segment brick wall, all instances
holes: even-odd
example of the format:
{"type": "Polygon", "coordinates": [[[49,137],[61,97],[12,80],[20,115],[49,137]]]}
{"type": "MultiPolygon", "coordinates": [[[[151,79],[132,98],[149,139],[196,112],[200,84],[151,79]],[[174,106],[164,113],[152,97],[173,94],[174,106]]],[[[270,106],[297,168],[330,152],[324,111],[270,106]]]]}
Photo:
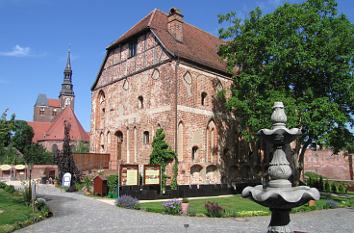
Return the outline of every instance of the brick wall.
{"type": "MultiPolygon", "coordinates": [[[[148,33],[140,36],[137,40],[137,56],[128,59],[129,52],[128,43],[124,44],[109,52],[95,88],[92,92],[91,99],[92,103],[90,152],[111,154],[110,169],[115,169],[117,165],[118,143],[121,151],[120,163],[141,165],[149,163],[152,140],[157,128],[161,127],[165,130],[167,142],[173,149],[177,148],[180,163],[178,180],[180,184],[230,182],[243,174],[249,178],[251,169],[242,170],[242,165],[252,166],[252,156],[248,156],[248,152],[241,148],[242,144],[235,136],[235,122],[233,117],[223,112],[223,103],[216,98],[218,91],[229,90],[232,80],[224,76],[193,65],[183,61],[178,64],[177,73],[177,85],[175,75],[176,61],[172,60],[154,38],[152,34],[148,33]],[[149,132],[149,144],[144,144],[144,132],[149,132]],[[176,128],[180,128],[177,133],[177,146],[175,140],[176,128]],[[140,101],[143,97],[143,107],[140,101]]],[[[172,163],[167,168],[167,172],[170,176],[172,172],[172,163]]],[[[231,94],[226,92],[227,96],[231,94]]]]}
{"type": "Polygon", "coordinates": [[[308,149],[305,153],[304,163],[305,167],[305,171],[312,171],[322,175],[330,179],[350,180],[349,166],[348,157],[344,157],[342,153],[334,156],[332,150],[318,150],[316,151],[308,149]]]}

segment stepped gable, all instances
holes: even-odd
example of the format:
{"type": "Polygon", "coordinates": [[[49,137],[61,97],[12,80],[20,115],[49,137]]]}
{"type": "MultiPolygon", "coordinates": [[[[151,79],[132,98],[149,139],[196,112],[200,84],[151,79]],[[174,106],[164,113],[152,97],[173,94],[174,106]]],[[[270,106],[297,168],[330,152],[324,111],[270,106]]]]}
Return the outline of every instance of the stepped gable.
{"type": "Polygon", "coordinates": [[[220,59],[217,53],[218,51],[218,47],[225,42],[218,38],[192,25],[185,22],[183,24],[183,42],[178,41],[172,36],[168,30],[168,15],[160,10],[155,9],[130,29],[117,40],[106,48],[108,50],[113,49],[130,38],[139,34],[147,30],[151,30],[158,38],[167,51],[173,56],[177,56],[181,58],[215,70],[227,73],[226,68],[226,63],[220,59]]]}

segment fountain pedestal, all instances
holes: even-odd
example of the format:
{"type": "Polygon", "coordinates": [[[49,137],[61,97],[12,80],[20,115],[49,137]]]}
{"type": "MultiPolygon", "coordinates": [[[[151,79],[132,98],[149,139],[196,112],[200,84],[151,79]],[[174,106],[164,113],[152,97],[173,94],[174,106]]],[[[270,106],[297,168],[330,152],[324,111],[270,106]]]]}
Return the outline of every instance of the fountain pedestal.
{"type": "Polygon", "coordinates": [[[286,155],[282,148],[285,145],[296,139],[297,136],[301,135],[301,131],[296,128],[290,129],[286,128],[287,117],[284,111],[284,106],[282,102],[275,102],[273,107],[274,111],[271,117],[273,124],[272,129],[263,129],[258,132],[259,136],[266,140],[266,142],[272,144],[274,148],[273,156],[268,168],[268,174],[270,178],[269,182],[263,186],[262,184],[254,187],[246,187],[242,192],[242,196],[249,198],[258,203],[269,208],[272,213],[270,223],[268,227],[268,233],[293,233],[289,225],[290,221],[290,216],[289,214],[292,208],[303,205],[310,200],[318,200],[320,195],[317,189],[304,186],[292,187],[291,183],[288,179],[292,174],[291,168],[286,158],[286,155]]]}

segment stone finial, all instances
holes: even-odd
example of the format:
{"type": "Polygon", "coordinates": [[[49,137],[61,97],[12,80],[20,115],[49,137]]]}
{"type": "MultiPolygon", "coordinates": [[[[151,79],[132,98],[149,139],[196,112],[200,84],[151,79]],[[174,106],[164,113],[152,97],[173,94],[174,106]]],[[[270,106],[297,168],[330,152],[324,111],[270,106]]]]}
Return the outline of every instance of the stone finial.
{"type": "Polygon", "coordinates": [[[271,119],[273,123],[273,129],[276,128],[282,128],[286,126],[287,118],[287,117],[284,110],[284,106],[283,102],[274,102],[273,108],[273,112],[271,116],[271,119]]]}

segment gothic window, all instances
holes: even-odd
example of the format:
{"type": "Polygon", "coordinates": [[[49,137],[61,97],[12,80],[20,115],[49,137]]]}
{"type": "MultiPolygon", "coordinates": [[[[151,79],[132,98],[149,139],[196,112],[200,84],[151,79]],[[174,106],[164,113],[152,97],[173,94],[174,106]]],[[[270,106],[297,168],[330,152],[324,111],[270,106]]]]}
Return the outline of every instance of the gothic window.
{"type": "Polygon", "coordinates": [[[144,100],[142,96],[139,96],[138,99],[138,107],[139,109],[143,109],[144,107],[144,100]]]}
{"type": "Polygon", "coordinates": [[[201,105],[204,105],[202,106],[206,105],[207,92],[206,94],[206,92],[202,92],[201,95],[201,105]]]}
{"type": "Polygon", "coordinates": [[[101,132],[99,140],[100,142],[100,153],[104,153],[105,151],[104,138],[104,134],[102,133],[101,132]]]}
{"type": "Polygon", "coordinates": [[[184,147],[183,148],[184,142],[184,127],[182,121],[178,124],[178,130],[177,134],[178,132],[177,145],[177,149],[178,159],[179,161],[183,161],[183,157],[184,147]]]}
{"type": "Polygon", "coordinates": [[[198,146],[193,146],[192,149],[192,160],[196,160],[195,159],[197,156],[198,146]]]}
{"type": "Polygon", "coordinates": [[[96,105],[96,118],[95,122],[96,124],[96,128],[102,128],[102,124],[105,112],[105,95],[103,91],[101,90],[98,95],[96,105]]]}
{"type": "Polygon", "coordinates": [[[217,160],[216,158],[213,158],[217,153],[218,148],[217,141],[216,127],[214,121],[210,121],[207,128],[207,142],[208,156],[207,161],[212,162],[214,160],[218,161],[217,160]]]}
{"type": "Polygon", "coordinates": [[[57,114],[57,109],[53,109],[52,114],[52,116],[56,116],[57,114]]]}
{"type": "Polygon", "coordinates": [[[129,45],[129,58],[132,57],[136,56],[137,48],[137,40],[134,40],[130,42],[129,45]]]}
{"type": "Polygon", "coordinates": [[[143,143],[144,145],[148,145],[149,143],[149,132],[148,131],[144,131],[143,134],[143,143]]]}

